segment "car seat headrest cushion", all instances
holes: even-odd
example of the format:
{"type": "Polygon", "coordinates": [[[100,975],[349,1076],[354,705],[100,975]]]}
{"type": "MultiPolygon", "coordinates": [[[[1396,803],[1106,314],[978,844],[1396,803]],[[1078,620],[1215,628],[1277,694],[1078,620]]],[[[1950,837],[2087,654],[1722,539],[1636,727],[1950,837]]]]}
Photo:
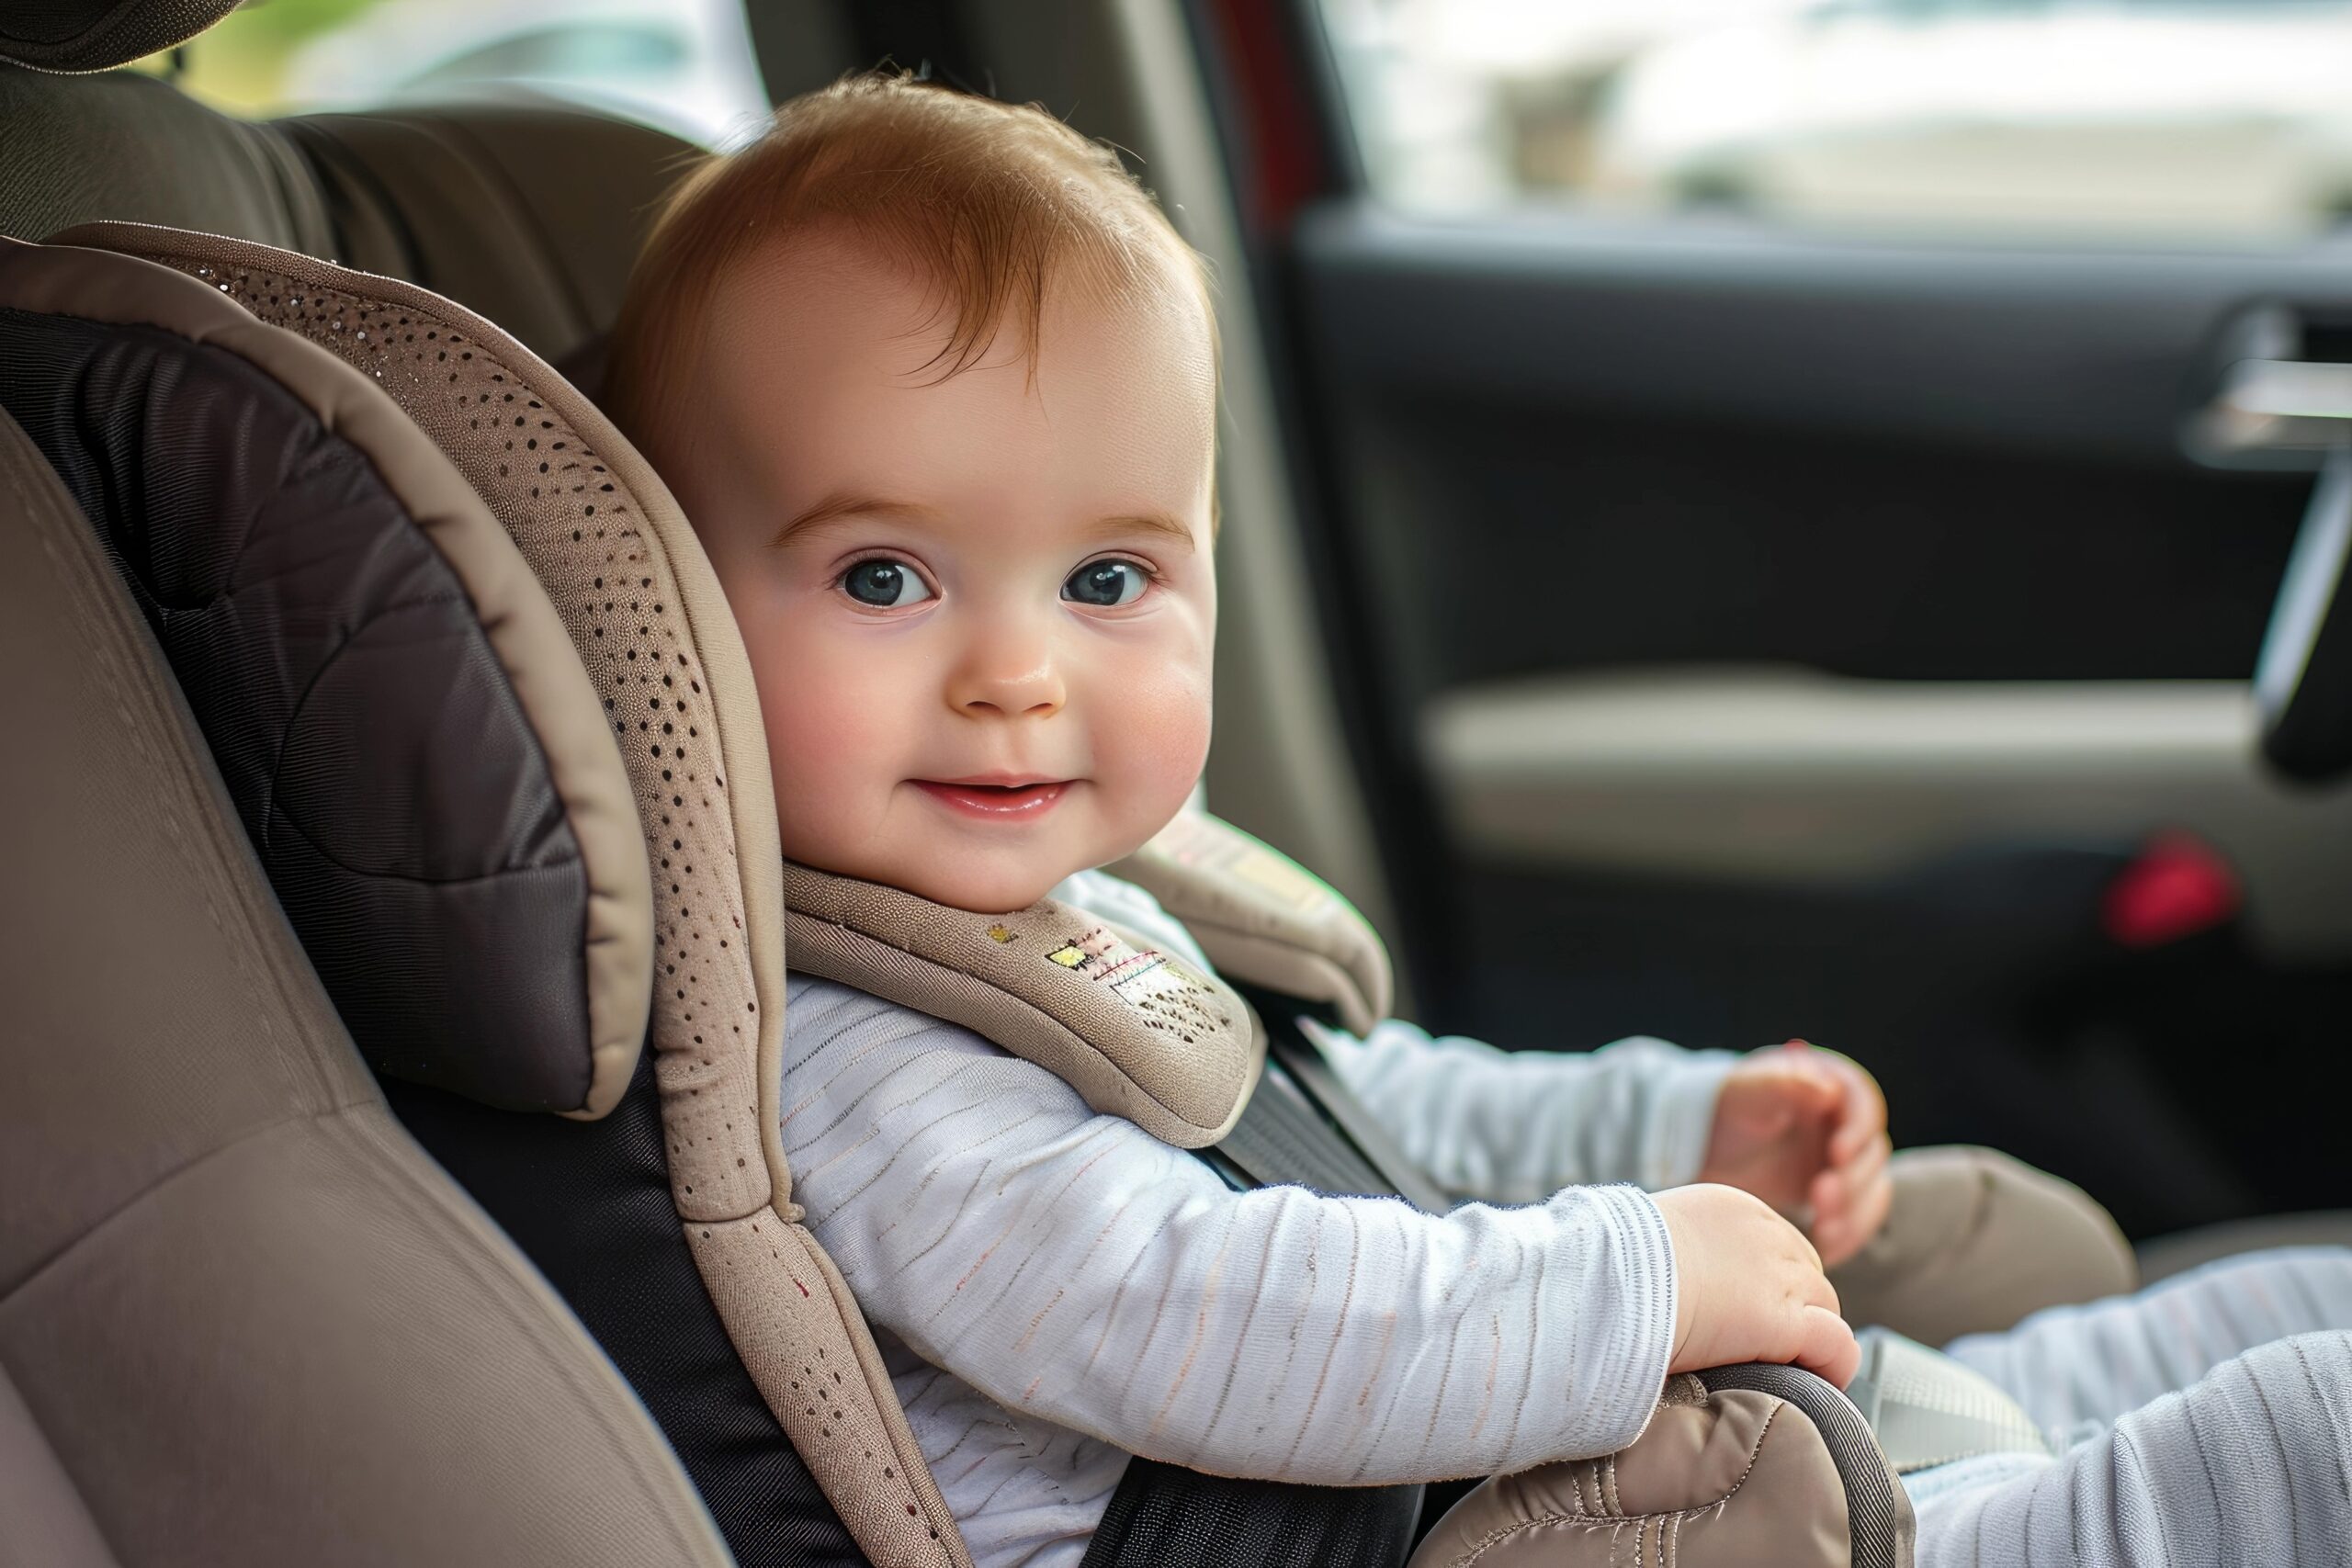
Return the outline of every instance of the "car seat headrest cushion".
{"type": "Polygon", "coordinates": [[[75,494],[169,659],[264,869],[356,1043],[379,1071],[504,1107],[598,1114],[618,1100],[641,1047],[650,979],[650,897],[624,770],[554,610],[480,500],[371,381],[308,344],[265,326],[205,284],[126,256],[0,243],[0,398],[75,494]]]}
{"type": "Polygon", "coordinates": [[[0,59],[53,73],[87,73],[111,69],[182,43],[204,31],[236,7],[241,0],[47,0],[40,6],[10,6],[0,17],[0,59]]]}

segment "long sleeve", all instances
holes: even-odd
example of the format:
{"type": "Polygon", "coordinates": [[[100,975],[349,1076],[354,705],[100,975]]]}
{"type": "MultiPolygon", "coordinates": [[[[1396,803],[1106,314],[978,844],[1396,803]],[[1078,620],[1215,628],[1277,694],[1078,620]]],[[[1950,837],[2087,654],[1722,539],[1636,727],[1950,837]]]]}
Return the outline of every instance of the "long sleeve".
{"type": "Polygon", "coordinates": [[[1316,1030],[1336,1072],[1414,1159],[1450,1192],[1496,1202],[1530,1202],[1579,1182],[1633,1181],[1652,1190],[1690,1181],[1700,1168],[1722,1079],[1736,1058],[1730,1052],[1690,1051],[1646,1037],[1631,1038],[1591,1053],[1507,1052],[1464,1037],[1432,1038],[1414,1025],[1392,1019],[1378,1025],[1362,1041],[1334,1030],[1316,1030]]]}
{"type": "MultiPolygon", "coordinates": [[[[1722,1079],[1737,1057],[1733,1052],[1688,1050],[1659,1040],[1636,1036],[1590,1053],[1507,1052],[1463,1036],[1433,1038],[1413,1024],[1389,1019],[1363,1040],[1307,1021],[1341,1078],[1416,1162],[1453,1195],[1498,1203],[1533,1204],[1571,1185],[1630,1181],[1652,1190],[1689,1182],[1700,1169],[1722,1079]]],[[[1147,934],[1157,943],[1206,966],[1190,934],[1144,890],[1102,872],[1083,872],[1067,881],[1055,895],[1147,934]]]]}
{"type": "Polygon", "coordinates": [[[1390,1200],[1330,1200],[1292,1187],[1234,1192],[1204,1164],[1122,1120],[1093,1113],[1064,1082],[961,1030],[836,985],[796,978],[791,987],[783,1135],[811,1223],[873,1320],[929,1362],[983,1392],[1014,1422],[1072,1428],[1125,1450],[1214,1472],[1323,1483],[1369,1483],[1478,1474],[1623,1448],[1644,1427],[1667,1370],[1677,1288],[1668,1237],[1657,1206],[1634,1187],[1584,1188],[1512,1211],[1469,1204],[1439,1218],[1390,1200]]]}

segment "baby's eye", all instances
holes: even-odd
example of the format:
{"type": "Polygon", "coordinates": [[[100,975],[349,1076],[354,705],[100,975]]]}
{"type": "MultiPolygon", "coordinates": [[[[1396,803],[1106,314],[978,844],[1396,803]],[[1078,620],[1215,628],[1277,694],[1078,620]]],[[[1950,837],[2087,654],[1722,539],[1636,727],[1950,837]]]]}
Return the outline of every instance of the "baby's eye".
{"type": "Polygon", "coordinates": [[[905,562],[886,558],[876,558],[855,563],[844,571],[838,584],[853,600],[868,606],[896,608],[922,603],[936,596],[922,576],[905,562]]]}
{"type": "Polygon", "coordinates": [[[1066,600],[1097,607],[1120,607],[1134,603],[1151,582],[1147,570],[1136,562],[1118,559],[1104,559],[1088,563],[1073,572],[1064,584],[1060,595],[1066,600]]]}

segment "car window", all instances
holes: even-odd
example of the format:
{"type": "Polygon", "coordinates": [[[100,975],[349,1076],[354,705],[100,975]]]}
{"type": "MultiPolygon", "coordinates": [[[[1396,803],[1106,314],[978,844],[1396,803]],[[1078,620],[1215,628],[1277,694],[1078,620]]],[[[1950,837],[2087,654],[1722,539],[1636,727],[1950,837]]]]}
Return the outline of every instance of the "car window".
{"type": "Polygon", "coordinates": [[[1566,202],[1623,212],[1724,211],[1804,224],[2004,235],[2103,235],[2134,239],[2271,243],[2334,230],[2352,209],[2352,4],[2345,0],[1319,0],[1369,177],[1377,195],[1408,209],[1472,211],[1566,202]]]}
{"type": "Polygon", "coordinates": [[[758,122],[768,107],[740,0],[274,0],[243,7],[187,45],[140,62],[140,69],[172,76],[187,91],[219,107],[253,117],[519,87],[623,115],[715,145],[736,139],[758,122]]]}

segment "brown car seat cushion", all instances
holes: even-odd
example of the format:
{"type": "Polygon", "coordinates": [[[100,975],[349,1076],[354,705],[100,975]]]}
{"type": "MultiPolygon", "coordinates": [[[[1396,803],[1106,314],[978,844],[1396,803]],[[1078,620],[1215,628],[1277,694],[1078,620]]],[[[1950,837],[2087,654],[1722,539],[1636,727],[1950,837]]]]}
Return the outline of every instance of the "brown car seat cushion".
{"type": "Polygon", "coordinates": [[[356,1043],[379,1071],[509,1108],[599,1114],[619,1099],[640,1048],[650,986],[650,894],[621,760],[551,605],[480,501],[372,383],[311,347],[266,327],[202,283],[127,257],[0,243],[0,398],[81,503],[172,663],[272,885],[356,1043]]]}

